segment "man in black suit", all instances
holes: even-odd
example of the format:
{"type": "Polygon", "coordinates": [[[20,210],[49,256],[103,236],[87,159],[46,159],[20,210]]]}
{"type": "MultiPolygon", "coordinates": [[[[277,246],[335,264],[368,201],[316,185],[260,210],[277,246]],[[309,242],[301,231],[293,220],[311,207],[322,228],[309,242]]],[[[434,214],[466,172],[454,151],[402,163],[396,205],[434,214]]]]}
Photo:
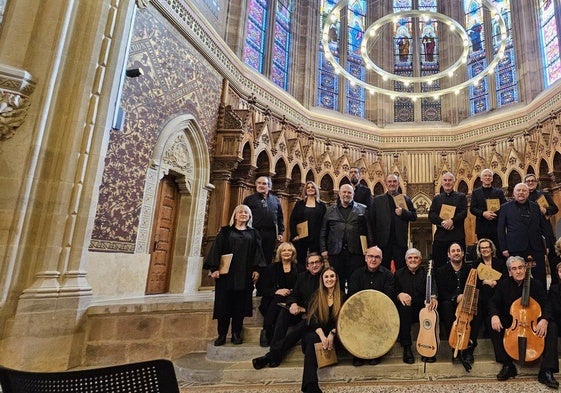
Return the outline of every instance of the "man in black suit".
{"type": "Polygon", "coordinates": [[[498,245],[497,226],[500,210],[494,210],[504,203],[507,202],[503,190],[492,186],[493,178],[493,172],[489,169],[484,169],[480,175],[482,186],[474,190],[471,197],[471,201],[470,212],[476,217],[475,232],[478,240],[485,238],[490,239],[496,247],[498,245]]]}
{"type": "Polygon", "coordinates": [[[452,173],[448,172],[442,175],[441,183],[443,192],[434,196],[429,211],[429,221],[436,226],[432,248],[432,258],[436,269],[445,264],[447,260],[448,248],[453,243],[458,243],[463,251],[465,248],[465,237],[464,222],[467,216],[467,199],[465,194],[454,190],[454,186],[456,179],[452,173]]]}
{"type": "Polygon", "coordinates": [[[353,271],[363,266],[364,262],[364,254],[361,241],[361,235],[367,240],[366,207],[362,204],[353,201],[354,191],[350,184],[345,184],[340,187],[339,194],[339,199],[337,204],[329,207],[324,216],[320,233],[320,248],[322,257],[329,260],[330,265],[334,267],[339,274],[341,289],[344,290],[349,278],[353,271]]]}
{"type": "Polygon", "coordinates": [[[519,183],[514,188],[514,200],[508,202],[501,206],[501,212],[499,216],[498,227],[499,249],[505,258],[512,256],[520,256],[525,259],[531,255],[537,264],[532,271],[533,277],[546,284],[545,255],[545,250],[542,237],[545,233],[546,222],[537,204],[529,200],[529,187],[524,183],[519,183]]]}
{"type": "Polygon", "coordinates": [[[354,201],[360,203],[364,205],[368,208],[370,208],[373,198],[371,191],[368,187],[360,183],[361,177],[361,170],[357,167],[351,167],[349,171],[350,180],[352,185],[354,189],[354,201]]]}
{"type": "Polygon", "coordinates": [[[392,260],[394,261],[396,270],[405,266],[405,256],[408,246],[408,236],[409,222],[417,220],[416,210],[410,198],[406,195],[402,195],[401,202],[406,203],[406,208],[396,204],[395,196],[399,194],[399,177],[393,174],[389,174],[386,179],[387,193],[375,197],[372,206],[367,212],[367,219],[371,236],[369,240],[370,245],[376,245],[383,251],[383,258],[382,265],[390,270],[392,260]]]}

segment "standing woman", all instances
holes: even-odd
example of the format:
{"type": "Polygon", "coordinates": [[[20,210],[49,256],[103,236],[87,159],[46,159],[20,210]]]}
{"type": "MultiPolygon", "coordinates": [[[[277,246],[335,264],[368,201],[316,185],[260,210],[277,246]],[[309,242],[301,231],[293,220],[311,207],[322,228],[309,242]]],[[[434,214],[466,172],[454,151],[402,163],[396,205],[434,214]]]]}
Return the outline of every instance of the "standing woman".
{"type": "Polygon", "coordinates": [[[299,271],[306,271],[306,259],[309,252],[320,252],[320,231],[324,214],[326,210],[326,206],[324,202],[320,200],[319,189],[317,185],[312,181],[307,181],[304,187],[302,199],[296,202],[292,211],[290,218],[290,235],[297,251],[298,267],[299,271]],[[298,235],[297,225],[307,221],[308,236],[302,237],[298,235]]]}
{"type": "Polygon", "coordinates": [[[281,309],[278,303],[285,303],[288,296],[292,291],[296,282],[297,277],[296,256],[296,250],[293,244],[289,242],[283,242],[278,246],[274,262],[268,266],[266,270],[260,279],[263,298],[259,309],[264,317],[263,326],[260,337],[260,346],[265,347],[269,347],[273,334],[274,326],[281,309]]]}
{"type": "Polygon", "coordinates": [[[221,228],[203,266],[210,271],[210,276],[215,279],[215,296],[213,318],[218,320],[218,338],[214,341],[214,346],[220,346],[225,343],[231,319],[231,343],[238,345],[243,343],[242,331],[243,327],[243,320],[245,316],[252,316],[252,294],[255,282],[259,279],[259,268],[266,266],[261,245],[261,239],[258,231],[251,227],[252,215],[250,208],[245,205],[238,205],[234,210],[229,226],[225,226],[221,228]],[[233,254],[228,273],[221,275],[219,271],[221,256],[227,254],[233,254]]]}
{"type": "Polygon", "coordinates": [[[318,366],[314,344],[321,342],[324,349],[334,350],[334,343],[337,332],[336,330],[337,320],[344,298],[341,292],[338,276],[333,267],[327,267],[322,272],[320,278],[320,286],[311,299],[308,309],[308,328],[302,339],[302,343],[304,354],[304,364],[302,382],[302,391],[308,393],[323,393],[319,387],[317,373],[318,366]]]}

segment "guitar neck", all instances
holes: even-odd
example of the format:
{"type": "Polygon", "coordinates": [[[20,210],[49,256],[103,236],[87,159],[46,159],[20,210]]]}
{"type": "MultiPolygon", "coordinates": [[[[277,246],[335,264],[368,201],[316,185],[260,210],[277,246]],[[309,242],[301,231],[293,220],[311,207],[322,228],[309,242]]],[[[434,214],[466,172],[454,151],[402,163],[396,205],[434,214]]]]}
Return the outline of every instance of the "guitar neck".
{"type": "Polygon", "coordinates": [[[429,304],[431,300],[432,290],[432,265],[433,261],[431,259],[429,262],[429,267],[427,272],[426,281],[426,289],[425,304],[429,304]]]}

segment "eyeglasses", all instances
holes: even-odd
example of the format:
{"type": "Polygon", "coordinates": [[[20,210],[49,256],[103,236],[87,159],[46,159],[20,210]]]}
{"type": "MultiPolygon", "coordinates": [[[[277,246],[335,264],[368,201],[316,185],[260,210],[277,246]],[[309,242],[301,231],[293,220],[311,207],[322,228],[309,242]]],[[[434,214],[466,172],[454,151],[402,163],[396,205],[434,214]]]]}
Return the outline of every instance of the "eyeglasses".
{"type": "Polygon", "coordinates": [[[381,260],[382,258],[381,256],[377,255],[366,255],[366,258],[369,259],[381,260]]]}
{"type": "Polygon", "coordinates": [[[534,180],[526,180],[525,183],[535,183],[538,181],[534,180]]]}
{"type": "Polygon", "coordinates": [[[318,265],[322,264],[322,261],[310,261],[306,264],[309,265],[318,265]]]}

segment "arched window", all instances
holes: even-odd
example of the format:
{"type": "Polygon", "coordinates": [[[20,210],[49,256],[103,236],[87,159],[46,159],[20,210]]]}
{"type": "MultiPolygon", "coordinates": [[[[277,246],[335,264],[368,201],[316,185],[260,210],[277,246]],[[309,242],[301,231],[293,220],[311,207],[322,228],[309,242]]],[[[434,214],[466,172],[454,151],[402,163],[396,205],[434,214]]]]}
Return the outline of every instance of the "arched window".
{"type": "Polygon", "coordinates": [[[293,0],[248,0],[248,6],[245,42],[242,60],[248,65],[271,79],[276,84],[285,90],[288,89],[291,41],[291,23],[293,11],[293,0]]]}
{"type": "MultiPolygon", "coordinates": [[[[332,54],[332,61],[342,64],[350,74],[361,80],[365,80],[365,71],[364,62],[360,53],[360,47],[365,29],[367,5],[365,0],[350,0],[346,8],[342,9],[339,13],[345,13],[347,17],[343,18],[339,14],[336,21],[326,21],[327,15],[331,13],[338,1],[334,0],[321,0],[320,25],[322,29],[325,23],[331,23],[328,35],[328,44],[332,54]],[[346,39],[346,46],[342,40],[342,32],[346,39]]],[[[318,106],[339,111],[341,107],[343,112],[359,117],[365,117],[365,88],[351,84],[348,80],[344,82],[344,102],[339,102],[342,98],[340,94],[341,78],[336,74],[333,66],[324,54],[323,47],[321,43],[318,53],[318,106]]]]}
{"type": "Polygon", "coordinates": [[[558,26],[555,8],[555,4],[553,0],[539,0],[539,14],[540,34],[545,76],[545,87],[549,87],[553,83],[561,77],[561,66],[558,33],[558,26]]]}
{"type": "MultiPolygon", "coordinates": [[[[499,108],[505,105],[518,102],[518,89],[516,71],[516,62],[511,31],[512,27],[510,9],[510,0],[493,0],[491,2],[504,19],[507,31],[507,37],[504,57],[500,60],[493,73],[483,78],[476,84],[470,86],[469,91],[470,112],[472,115],[489,111],[493,107],[499,108]],[[492,99],[490,93],[493,89],[496,93],[492,99]]],[[[490,13],[485,11],[480,0],[464,0],[464,4],[466,29],[470,40],[470,52],[467,67],[469,78],[473,78],[484,70],[497,54],[502,41],[498,15],[487,17],[490,13]],[[484,38],[490,34],[490,41],[484,38]]]]}
{"type": "MultiPolygon", "coordinates": [[[[408,17],[399,19],[393,24],[394,74],[411,77],[425,76],[438,73],[440,69],[439,48],[439,22],[430,18],[414,18],[408,17]]],[[[409,97],[397,97],[394,103],[394,122],[408,122],[415,121],[415,104],[409,97]]],[[[440,98],[422,98],[421,103],[421,121],[441,121],[441,107],[440,98]]],[[[409,0],[393,0],[393,12],[407,11],[412,10],[413,1],[409,0]]],[[[437,12],[437,0],[419,0],[417,9],[421,11],[437,12]]],[[[414,92],[414,85],[407,85],[399,81],[394,81],[394,90],[402,92],[414,92]]],[[[441,89],[437,79],[433,84],[421,83],[421,93],[441,89]]]]}

